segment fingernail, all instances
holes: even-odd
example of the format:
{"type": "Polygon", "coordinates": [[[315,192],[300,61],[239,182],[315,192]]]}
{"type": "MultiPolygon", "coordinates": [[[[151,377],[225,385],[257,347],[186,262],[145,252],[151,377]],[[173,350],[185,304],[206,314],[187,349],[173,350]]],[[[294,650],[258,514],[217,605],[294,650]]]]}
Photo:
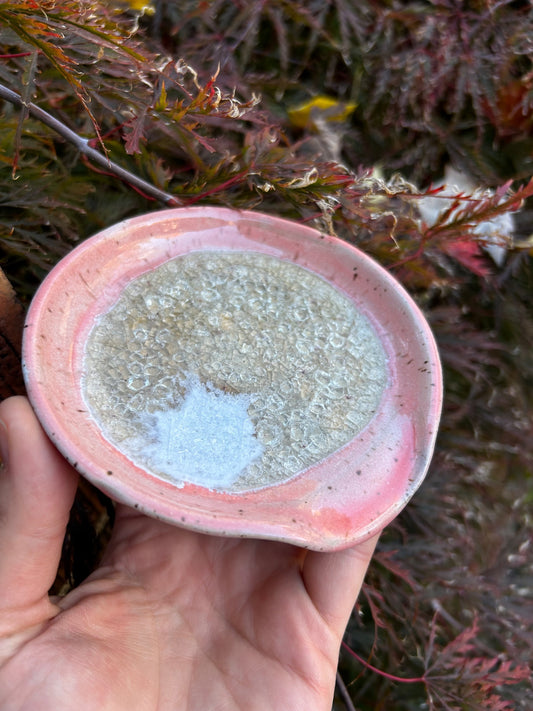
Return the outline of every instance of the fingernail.
{"type": "Polygon", "coordinates": [[[8,449],[9,451],[8,442],[8,432],[6,424],[0,419],[0,459],[1,463],[4,467],[7,466],[8,460],[8,449]]]}

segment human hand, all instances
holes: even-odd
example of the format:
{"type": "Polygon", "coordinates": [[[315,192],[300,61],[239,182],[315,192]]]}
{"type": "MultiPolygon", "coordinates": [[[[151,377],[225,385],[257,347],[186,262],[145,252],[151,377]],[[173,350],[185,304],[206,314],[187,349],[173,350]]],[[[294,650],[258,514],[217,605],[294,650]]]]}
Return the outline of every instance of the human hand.
{"type": "Polygon", "coordinates": [[[70,508],[75,494],[77,476],[44,435],[27,400],[18,396],[0,403],[0,443],[4,465],[0,475],[0,711],[224,711],[331,711],[340,642],[377,539],[334,554],[311,552],[278,542],[221,538],[183,530],[142,515],[124,506],[118,505],[114,531],[100,568],[63,599],[50,600],[47,593],[55,578],[70,508]]]}

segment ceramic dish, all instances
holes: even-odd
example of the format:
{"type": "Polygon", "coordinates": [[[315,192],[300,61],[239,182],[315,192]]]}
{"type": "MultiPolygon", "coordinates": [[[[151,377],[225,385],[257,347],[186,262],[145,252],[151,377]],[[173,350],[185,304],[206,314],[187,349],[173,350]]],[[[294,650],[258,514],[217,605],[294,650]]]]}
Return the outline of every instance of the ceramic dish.
{"type": "Polygon", "coordinates": [[[280,540],[316,550],[336,550],[364,540],[387,525],[405,505],[424,479],[434,447],[442,400],[441,370],[435,341],[419,308],[390,274],[353,246],[300,224],[253,212],[201,207],[159,211],[122,222],[85,241],[58,264],[45,279],[28,310],[23,347],[23,365],[29,399],[49,437],[76,469],[112,498],[172,524],[211,534],[280,540]],[[353,384],[362,323],[369,330],[362,340],[373,344],[367,371],[377,384],[369,391],[353,384]],[[278,268],[284,282],[269,287],[270,272],[278,268]],[[359,421],[354,402],[366,408],[359,421]],[[378,377],[371,369],[377,362],[383,374],[378,377]],[[201,439],[202,453],[190,443],[201,439]],[[245,282],[249,292],[235,295],[245,282]]]}

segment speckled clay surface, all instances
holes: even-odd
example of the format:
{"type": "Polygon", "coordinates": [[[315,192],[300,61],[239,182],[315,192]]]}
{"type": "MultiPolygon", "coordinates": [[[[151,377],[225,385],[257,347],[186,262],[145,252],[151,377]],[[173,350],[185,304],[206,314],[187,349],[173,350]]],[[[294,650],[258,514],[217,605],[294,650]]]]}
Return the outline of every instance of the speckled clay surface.
{"type": "MultiPolygon", "coordinates": [[[[441,370],[434,339],[422,315],[410,297],[385,270],[350,245],[302,225],[260,214],[212,207],[167,210],[128,220],[104,231],[80,245],[49,274],[33,300],[27,318],[23,348],[23,364],[29,397],[43,426],[57,447],[81,473],[113,498],[169,522],[208,533],[282,540],[317,550],[337,550],[369,537],[389,523],[402,509],[423,480],[433,451],[442,400],[441,370]],[[368,322],[379,343],[386,371],[376,410],[349,441],[324,458],[286,477],[267,479],[265,485],[211,488],[189,481],[176,482],[150,471],[103,432],[100,416],[89,407],[84,381],[87,373],[87,342],[104,315],[115,307],[128,286],[156,272],[160,266],[198,252],[229,254],[256,255],[259,263],[264,256],[302,267],[332,286],[368,322]]],[[[203,406],[222,402],[228,384],[209,383],[206,393],[191,399],[203,406]]],[[[253,407],[252,400],[235,385],[236,413],[253,407]]],[[[194,373],[194,364],[184,364],[183,373],[194,373]]],[[[182,400],[187,400],[187,387],[182,378],[182,400]]],[[[155,385],[145,378],[147,393],[155,385]]]]}

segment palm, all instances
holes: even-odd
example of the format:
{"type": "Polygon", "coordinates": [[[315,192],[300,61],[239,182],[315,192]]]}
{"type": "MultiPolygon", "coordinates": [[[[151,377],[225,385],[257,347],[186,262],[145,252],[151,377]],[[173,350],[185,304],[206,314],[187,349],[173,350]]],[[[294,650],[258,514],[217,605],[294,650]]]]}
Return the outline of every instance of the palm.
{"type": "Polygon", "coordinates": [[[68,699],[82,711],[135,709],[141,711],[194,711],[202,709],[252,709],[330,710],[340,639],[374,544],[333,554],[309,553],[282,543],[218,538],[184,531],[147,518],[125,507],[119,507],[114,534],[101,568],[55,607],[30,595],[26,606],[34,609],[34,620],[18,605],[19,620],[26,620],[17,626],[13,606],[7,608],[15,635],[3,646],[5,662],[0,668],[0,709],[68,709],[68,699]]]}

